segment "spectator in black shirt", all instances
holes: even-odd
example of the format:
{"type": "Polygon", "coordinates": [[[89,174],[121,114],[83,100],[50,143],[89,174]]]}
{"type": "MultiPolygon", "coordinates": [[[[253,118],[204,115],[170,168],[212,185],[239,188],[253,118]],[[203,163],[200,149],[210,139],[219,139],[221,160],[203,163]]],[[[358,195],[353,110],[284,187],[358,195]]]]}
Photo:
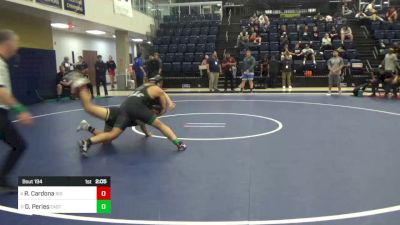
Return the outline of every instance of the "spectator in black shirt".
{"type": "Polygon", "coordinates": [[[301,36],[301,41],[310,41],[310,35],[308,30],[308,26],[304,26],[303,31],[301,33],[300,38],[301,36]]]}
{"type": "MultiPolygon", "coordinates": [[[[82,56],[79,56],[78,59],[78,64],[77,62],[74,66],[76,71],[78,71],[84,75],[85,77],[89,79],[89,69],[88,65],[84,60],[82,56]]],[[[92,98],[94,97],[93,85],[90,83],[88,83],[87,86],[91,94],[92,98]]]]}
{"type": "Polygon", "coordinates": [[[273,55],[269,61],[269,76],[270,74],[268,85],[271,89],[272,88],[275,86],[275,79],[277,76],[280,70],[280,63],[273,55]]]}
{"type": "Polygon", "coordinates": [[[330,33],[329,31],[329,35],[331,39],[332,40],[338,39],[340,38],[336,30],[335,26],[332,26],[330,33]]]}
{"type": "Polygon", "coordinates": [[[102,61],[102,57],[103,56],[99,55],[97,57],[97,62],[95,63],[96,79],[96,84],[97,96],[100,96],[100,84],[103,86],[104,90],[105,96],[108,96],[108,94],[106,80],[107,64],[102,61]]]}
{"type": "Polygon", "coordinates": [[[155,77],[156,75],[160,75],[161,69],[161,64],[160,60],[155,57],[155,54],[154,56],[150,56],[148,61],[146,62],[147,76],[148,79],[155,77]]]}
{"type": "Polygon", "coordinates": [[[113,56],[109,56],[109,60],[107,62],[107,68],[110,78],[111,84],[111,88],[114,89],[115,87],[115,83],[116,69],[117,67],[115,62],[112,57],[113,56]]]}
{"type": "Polygon", "coordinates": [[[320,41],[320,34],[318,30],[318,28],[319,27],[315,26],[314,25],[311,39],[313,41],[320,41]]]}
{"type": "Polygon", "coordinates": [[[269,71],[269,63],[268,56],[266,53],[261,60],[260,63],[260,76],[264,78],[265,84],[266,85],[268,85],[269,71]]]}

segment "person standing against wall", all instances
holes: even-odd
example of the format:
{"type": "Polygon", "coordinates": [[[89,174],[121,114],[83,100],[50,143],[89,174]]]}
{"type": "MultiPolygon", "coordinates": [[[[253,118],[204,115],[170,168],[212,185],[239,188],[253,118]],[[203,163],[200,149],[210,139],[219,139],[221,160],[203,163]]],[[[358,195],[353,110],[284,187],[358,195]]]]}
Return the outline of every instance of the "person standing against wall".
{"type": "Polygon", "coordinates": [[[243,61],[243,65],[242,68],[243,72],[241,86],[241,92],[244,92],[246,81],[248,81],[249,82],[250,92],[253,92],[254,84],[253,79],[254,81],[254,70],[256,65],[256,61],[252,54],[251,50],[247,50],[246,52],[246,56],[243,61]]]}
{"type": "MultiPolygon", "coordinates": [[[[89,79],[89,69],[88,65],[84,60],[82,56],[79,56],[78,59],[78,64],[77,62],[74,66],[75,70],[81,73],[87,78],[89,79]]],[[[94,96],[93,85],[90,83],[88,83],[87,86],[91,94],[92,98],[94,98],[94,96]]]]}
{"type": "Polygon", "coordinates": [[[208,60],[208,65],[209,83],[209,88],[210,92],[219,92],[218,88],[219,74],[222,73],[221,66],[216,51],[214,51],[212,55],[208,60]]]}
{"type": "Polygon", "coordinates": [[[99,55],[97,57],[97,62],[95,63],[96,79],[96,86],[97,96],[100,96],[100,85],[104,86],[103,87],[105,96],[108,96],[107,85],[106,80],[107,64],[103,62],[102,57],[103,56],[99,55]]]}
{"type": "Polygon", "coordinates": [[[144,67],[144,61],[142,57],[142,53],[138,53],[137,56],[134,61],[134,70],[136,78],[136,81],[137,87],[141,86],[144,82],[144,78],[146,77],[146,73],[144,67]]]}
{"type": "Polygon", "coordinates": [[[72,71],[72,65],[69,61],[69,57],[65,56],[67,57],[64,57],[63,61],[60,66],[64,67],[65,72],[67,73],[71,71],[72,71]]]}
{"type": "Polygon", "coordinates": [[[114,61],[112,56],[109,56],[109,60],[107,62],[107,69],[110,77],[111,87],[112,91],[115,87],[115,83],[116,69],[117,67],[115,61],[114,61]]]}
{"type": "Polygon", "coordinates": [[[337,86],[339,95],[341,94],[341,85],[340,87],[341,80],[341,76],[342,70],[344,66],[344,62],[342,58],[339,55],[339,53],[336,49],[335,51],[334,49],[332,58],[329,59],[327,63],[329,71],[328,78],[329,83],[327,96],[328,95],[329,97],[331,94],[331,90],[333,85],[335,85],[337,86]]]}
{"type": "MultiPolygon", "coordinates": [[[[6,157],[4,162],[0,170],[0,192],[15,192],[19,190],[7,182],[7,178],[10,173],[15,167],[26,148],[26,145],[24,140],[15,127],[9,118],[9,110],[15,113],[19,122],[25,125],[33,124],[32,115],[28,112],[27,108],[17,101],[15,97],[13,96],[11,88],[11,82],[9,70],[6,59],[7,61],[14,56],[18,50],[19,37],[12,30],[0,30],[0,140],[9,146],[11,150],[6,157]]],[[[5,152],[5,147],[1,149],[5,152]]]]}
{"type": "Polygon", "coordinates": [[[293,72],[292,63],[292,57],[291,53],[287,50],[282,54],[281,58],[282,72],[282,88],[285,89],[286,89],[286,84],[290,90],[291,88],[292,90],[292,81],[291,83],[292,75],[292,70],[293,72]]]}
{"type": "Polygon", "coordinates": [[[235,85],[233,73],[237,63],[234,57],[231,56],[230,53],[225,53],[225,57],[222,62],[222,67],[224,75],[224,91],[227,92],[227,87],[228,79],[230,82],[230,88],[233,93],[235,86],[235,85]]]}

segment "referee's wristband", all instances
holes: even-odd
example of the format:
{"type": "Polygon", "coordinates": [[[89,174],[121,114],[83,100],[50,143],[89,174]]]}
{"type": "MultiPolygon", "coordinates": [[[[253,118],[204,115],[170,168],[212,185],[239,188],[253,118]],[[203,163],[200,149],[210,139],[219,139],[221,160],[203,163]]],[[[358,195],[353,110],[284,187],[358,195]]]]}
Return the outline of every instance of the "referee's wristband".
{"type": "Polygon", "coordinates": [[[23,105],[19,103],[11,107],[11,111],[17,114],[18,114],[22,113],[27,112],[27,108],[23,105]]]}

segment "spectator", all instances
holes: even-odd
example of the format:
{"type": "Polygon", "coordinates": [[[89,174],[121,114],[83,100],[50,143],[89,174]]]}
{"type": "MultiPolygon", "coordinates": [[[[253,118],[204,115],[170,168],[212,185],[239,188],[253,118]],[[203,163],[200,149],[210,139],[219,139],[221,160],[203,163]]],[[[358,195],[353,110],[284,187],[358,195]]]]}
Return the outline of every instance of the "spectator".
{"type": "Polygon", "coordinates": [[[397,56],[393,48],[389,48],[388,52],[385,56],[383,61],[381,62],[380,67],[384,68],[385,71],[388,71],[392,73],[392,74],[396,74],[398,73],[399,65],[397,56]]]}
{"type": "Polygon", "coordinates": [[[136,83],[137,87],[143,85],[145,77],[146,77],[146,73],[144,69],[144,63],[145,63],[142,57],[142,53],[138,53],[136,58],[134,60],[134,71],[136,78],[136,83]]]}
{"type": "Polygon", "coordinates": [[[212,55],[208,60],[208,65],[209,83],[209,88],[210,92],[219,92],[218,88],[219,74],[223,73],[222,72],[221,66],[216,51],[214,51],[212,55]]]}
{"type": "Polygon", "coordinates": [[[308,26],[304,26],[302,33],[301,31],[300,40],[303,41],[310,41],[310,36],[308,30],[308,26]]]}
{"type": "Polygon", "coordinates": [[[320,13],[319,11],[313,18],[315,20],[322,21],[326,20],[325,19],[320,13]]]}
{"type": "Polygon", "coordinates": [[[234,57],[231,56],[230,53],[225,53],[225,57],[222,62],[222,68],[224,75],[224,91],[227,92],[227,88],[228,80],[230,81],[230,87],[231,91],[234,91],[235,85],[234,78],[234,74],[236,71],[236,67],[237,63],[234,57]]]}
{"type": "Polygon", "coordinates": [[[206,76],[204,75],[208,74],[208,62],[209,56],[207,55],[205,55],[202,61],[200,67],[199,65],[200,73],[201,76],[206,76]]]}
{"type": "Polygon", "coordinates": [[[306,63],[306,60],[312,60],[314,65],[315,63],[316,65],[315,57],[315,53],[313,49],[311,48],[310,48],[309,44],[305,44],[304,50],[303,48],[299,56],[303,56],[303,65],[307,64],[306,63]]]}
{"type": "Polygon", "coordinates": [[[375,0],[372,0],[366,7],[364,11],[365,12],[367,16],[371,16],[372,14],[377,13],[377,10],[375,8],[375,0]]]}
{"type": "Polygon", "coordinates": [[[244,44],[249,42],[249,37],[248,33],[244,28],[239,34],[237,40],[237,42],[235,48],[237,48],[242,45],[244,45],[244,44]]]}
{"type": "Polygon", "coordinates": [[[290,52],[286,49],[286,50],[282,56],[281,57],[281,62],[282,68],[281,66],[282,72],[282,88],[285,89],[286,89],[286,85],[288,85],[288,89],[292,89],[292,83],[291,81],[293,68],[292,67],[292,56],[290,52]]]}
{"type": "Polygon", "coordinates": [[[283,32],[281,36],[280,37],[280,44],[281,46],[285,46],[289,44],[289,41],[288,36],[286,32],[283,32]]]}
{"type": "Polygon", "coordinates": [[[266,53],[262,58],[260,62],[260,76],[264,78],[265,82],[266,87],[268,85],[269,71],[269,63],[268,56],[266,53]]]}
{"type": "Polygon", "coordinates": [[[60,66],[64,67],[65,73],[67,73],[71,71],[72,71],[73,67],[72,69],[72,65],[69,61],[69,57],[64,57],[64,59],[60,66]]]}
{"type": "Polygon", "coordinates": [[[282,26],[281,24],[279,31],[282,36],[283,33],[287,33],[287,27],[284,23],[282,26]]]}
{"type": "Polygon", "coordinates": [[[242,68],[243,72],[241,86],[241,92],[243,92],[245,88],[246,81],[250,82],[249,83],[250,88],[250,92],[253,92],[254,84],[253,82],[254,78],[254,69],[256,65],[256,61],[254,57],[252,55],[251,50],[247,50],[246,52],[246,56],[243,61],[243,64],[242,68]]]}
{"type": "Polygon", "coordinates": [[[329,59],[327,63],[329,72],[328,77],[328,91],[327,95],[331,95],[331,90],[333,85],[336,85],[338,89],[338,93],[341,94],[341,85],[340,87],[341,79],[341,72],[344,66],[344,62],[342,58],[339,55],[339,53],[336,49],[335,51],[334,49],[332,58],[329,59]]]}
{"type": "Polygon", "coordinates": [[[376,13],[375,13],[370,16],[368,16],[366,17],[372,21],[378,21],[378,20],[383,22],[385,20],[381,17],[376,13]]]}
{"type": "Polygon", "coordinates": [[[268,32],[270,24],[270,21],[268,16],[266,14],[264,17],[264,22],[265,20],[264,24],[260,24],[260,30],[263,32],[268,32]]]}
{"type": "Polygon", "coordinates": [[[116,69],[117,67],[115,61],[114,61],[112,56],[109,56],[109,60],[107,62],[107,69],[110,77],[111,85],[111,89],[114,89],[115,87],[115,83],[116,69]]]}
{"type": "Polygon", "coordinates": [[[349,10],[348,3],[346,2],[344,2],[342,6],[342,15],[345,16],[350,15],[354,12],[350,9],[349,10]]]}
{"type": "Polygon", "coordinates": [[[299,42],[296,42],[296,43],[293,50],[294,58],[293,56],[294,60],[300,60],[302,59],[301,54],[302,50],[299,42]]]}
{"type": "Polygon", "coordinates": [[[107,64],[103,62],[102,57],[103,56],[99,55],[97,56],[97,60],[95,64],[96,78],[96,86],[97,96],[100,96],[100,85],[104,86],[103,87],[105,96],[108,96],[107,85],[106,80],[107,64]]]}
{"type": "Polygon", "coordinates": [[[70,88],[72,81],[73,80],[67,81],[69,80],[64,79],[65,71],[65,67],[61,66],[59,68],[59,73],[57,73],[57,80],[56,78],[57,83],[56,88],[57,86],[57,100],[58,102],[62,94],[64,89],[70,89],[70,88]]]}
{"type": "Polygon", "coordinates": [[[328,22],[333,22],[333,17],[331,15],[327,15],[325,18],[325,21],[328,22]]]}
{"type": "Polygon", "coordinates": [[[355,18],[357,18],[361,20],[362,19],[367,18],[367,16],[364,12],[360,11],[355,15],[355,18]]]}
{"type": "Polygon", "coordinates": [[[320,51],[322,52],[326,50],[332,50],[332,42],[329,34],[327,32],[323,38],[322,37],[321,43],[321,47],[320,51]]]}
{"type": "Polygon", "coordinates": [[[276,56],[272,56],[270,60],[269,61],[269,79],[268,86],[271,88],[275,87],[275,80],[279,73],[280,69],[280,62],[274,57],[276,56]]]}
{"type": "Polygon", "coordinates": [[[149,57],[149,59],[146,63],[147,74],[147,78],[150,79],[156,76],[156,75],[160,75],[161,69],[161,65],[160,61],[156,56],[156,54],[152,55],[154,56],[149,57]]]}
{"type": "MultiPolygon", "coordinates": [[[[74,65],[75,69],[76,70],[82,74],[87,78],[89,79],[89,69],[88,65],[84,60],[82,56],[79,56],[78,58],[78,62],[74,65]]],[[[91,94],[92,98],[94,98],[94,96],[93,85],[90,83],[88,83],[87,86],[91,94]]]]}
{"type": "Polygon", "coordinates": [[[387,19],[389,23],[392,23],[397,21],[398,17],[397,11],[395,7],[391,7],[386,14],[387,19]]]}
{"type": "Polygon", "coordinates": [[[317,26],[314,26],[313,28],[311,40],[314,41],[320,41],[320,33],[317,26]]]}
{"type": "Polygon", "coordinates": [[[339,36],[336,30],[335,26],[332,26],[330,33],[329,31],[329,35],[332,41],[333,40],[339,39],[339,36]]]}
{"type": "Polygon", "coordinates": [[[261,45],[262,40],[260,36],[256,34],[258,33],[254,32],[253,32],[250,37],[249,40],[254,43],[258,43],[258,45],[261,45]]]}
{"type": "Polygon", "coordinates": [[[341,39],[342,43],[343,43],[345,39],[349,39],[349,40],[353,41],[353,36],[351,28],[346,25],[344,25],[341,29],[341,39]]]}
{"type": "MultiPolygon", "coordinates": [[[[162,63],[163,63],[160,57],[160,54],[157,52],[155,52],[154,55],[154,59],[158,61],[159,66],[158,75],[162,76],[162,63]]],[[[162,88],[163,82],[163,80],[161,80],[158,84],[159,87],[162,88]]]]}

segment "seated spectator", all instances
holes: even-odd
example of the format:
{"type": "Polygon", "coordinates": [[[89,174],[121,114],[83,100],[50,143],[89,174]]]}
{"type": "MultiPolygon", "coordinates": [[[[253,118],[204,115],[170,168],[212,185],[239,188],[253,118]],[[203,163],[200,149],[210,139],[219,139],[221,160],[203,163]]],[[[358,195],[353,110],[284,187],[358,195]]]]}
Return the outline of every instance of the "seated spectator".
{"type": "Polygon", "coordinates": [[[362,19],[367,18],[367,16],[364,12],[360,11],[355,15],[355,18],[362,19]]]}
{"type": "Polygon", "coordinates": [[[303,41],[310,41],[310,36],[308,32],[308,26],[304,26],[302,33],[301,31],[300,40],[303,41]]]}
{"type": "Polygon", "coordinates": [[[243,28],[242,32],[240,32],[238,36],[237,41],[235,48],[238,48],[239,46],[249,42],[249,37],[248,32],[244,29],[243,28]]]}
{"type": "Polygon", "coordinates": [[[258,33],[260,28],[260,25],[258,19],[257,20],[256,19],[251,27],[254,32],[258,33]]]}
{"type": "Polygon", "coordinates": [[[348,3],[346,2],[344,2],[342,6],[342,15],[345,16],[352,14],[353,12],[350,8],[349,10],[348,3]]]}
{"type": "Polygon", "coordinates": [[[320,51],[322,52],[326,50],[332,50],[332,42],[329,34],[327,32],[323,38],[322,38],[321,42],[321,46],[320,51]]]}
{"type": "Polygon", "coordinates": [[[286,32],[283,32],[281,36],[280,37],[280,45],[283,46],[288,45],[289,43],[289,41],[288,36],[286,32]]]}
{"type": "Polygon", "coordinates": [[[336,30],[335,26],[332,26],[330,33],[329,31],[329,35],[332,41],[333,40],[339,39],[339,36],[336,30]]]}
{"type": "Polygon", "coordinates": [[[72,85],[72,80],[69,81],[65,79],[63,79],[65,74],[66,74],[66,71],[64,66],[60,66],[59,69],[60,70],[58,74],[57,72],[57,80],[56,78],[57,84],[56,83],[57,93],[57,101],[59,100],[62,94],[65,89],[70,89],[71,83],[72,85]]]}
{"type": "Polygon", "coordinates": [[[333,17],[329,15],[328,14],[325,18],[325,21],[328,22],[333,22],[333,17]]]}
{"type": "Polygon", "coordinates": [[[295,46],[293,50],[293,54],[294,54],[293,56],[294,60],[300,60],[302,58],[301,55],[302,50],[299,42],[296,42],[295,46]]]}
{"type": "Polygon", "coordinates": [[[397,21],[398,16],[397,13],[397,9],[396,11],[395,7],[391,7],[386,14],[386,15],[388,22],[392,23],[396,21],[397,21]]]}
{"type": "Polygon", "coordinates": [[[260,31],[263,32],[268,32],[270,24],[270,21],[267,15],[263,15],[264,21],[265,22],[261,24],[260,22],[260,31]]]}
{"type": "Polygon", "coordinates": [[[265,16],[267,15],[263,14],[259,16],[258,21],[259,19],[259,24],[262,25],[264,25],[266,21],[265,20],[265,16]]]}
{"type": "Polygon", "coordinates": [[[285,25],[281,25],[279,31],[282,36],[283,33],[287,33],[287,26],[285,25]]]}
{"type": "Polygon", "coordinates": [[[304,48],[298,56],[303,56],[303,62],[304,66],[306,64],[306,60],[312,60],[314,65],[315,63],[316,65],[315,57],[315,53],[313,49],[311,48],[310,48],[309,44],[306,44],[304,48]]]}
{"type": "Polygon", "coordinates": [[[376,13],[375,13],[370,16],[368,16],[366,17],[372,21],[379,21],[377,20],[382,21],[383,21],[385,20],[376,13]]]}
{"type": "Polygon", "coordinates": [[[375,8],[375,0],[372,0],[366,7],[364,11],[365,12],[367,16],[371,16],[372,14],[377,13],[377,10],[375,8]]]}
{"type": "Polygon", "coordinates": [[[259,43],[257,44],[261,45],[262,40],[260,36],[256,34],[258,33],[254,32],[253,32],[249,38],[249,41],[255,43],[259,43]]]}
{"type": "Polygon", "coordinates": [[[257,16],[255,15],[257,14],[252,14],[254,15],[250,17],[249,22],[250,26],[252,26],[256,20],[258,20],[257,16]]]}
{"type": "Polygon", "coordinates": [[[319,12],[312,18],[315,20],[320,21],[324,21],[325,19],[319,12]]]}
{"type": "Polygon", "coordinates": [[[341,29],[341,39],[342,43],[343,43],[345,39],[349,39],[349,40],[353,41],[353,36],[351,28],[346,25],[344,25],[341,29]]]}
{"type": "Polygon", "coordinates": [[[319,27],[315,26],[313,28],[311,40],[314,41],[319,41],[320,39],[320,34],[318,30],[318,28],[319,27]]]}

